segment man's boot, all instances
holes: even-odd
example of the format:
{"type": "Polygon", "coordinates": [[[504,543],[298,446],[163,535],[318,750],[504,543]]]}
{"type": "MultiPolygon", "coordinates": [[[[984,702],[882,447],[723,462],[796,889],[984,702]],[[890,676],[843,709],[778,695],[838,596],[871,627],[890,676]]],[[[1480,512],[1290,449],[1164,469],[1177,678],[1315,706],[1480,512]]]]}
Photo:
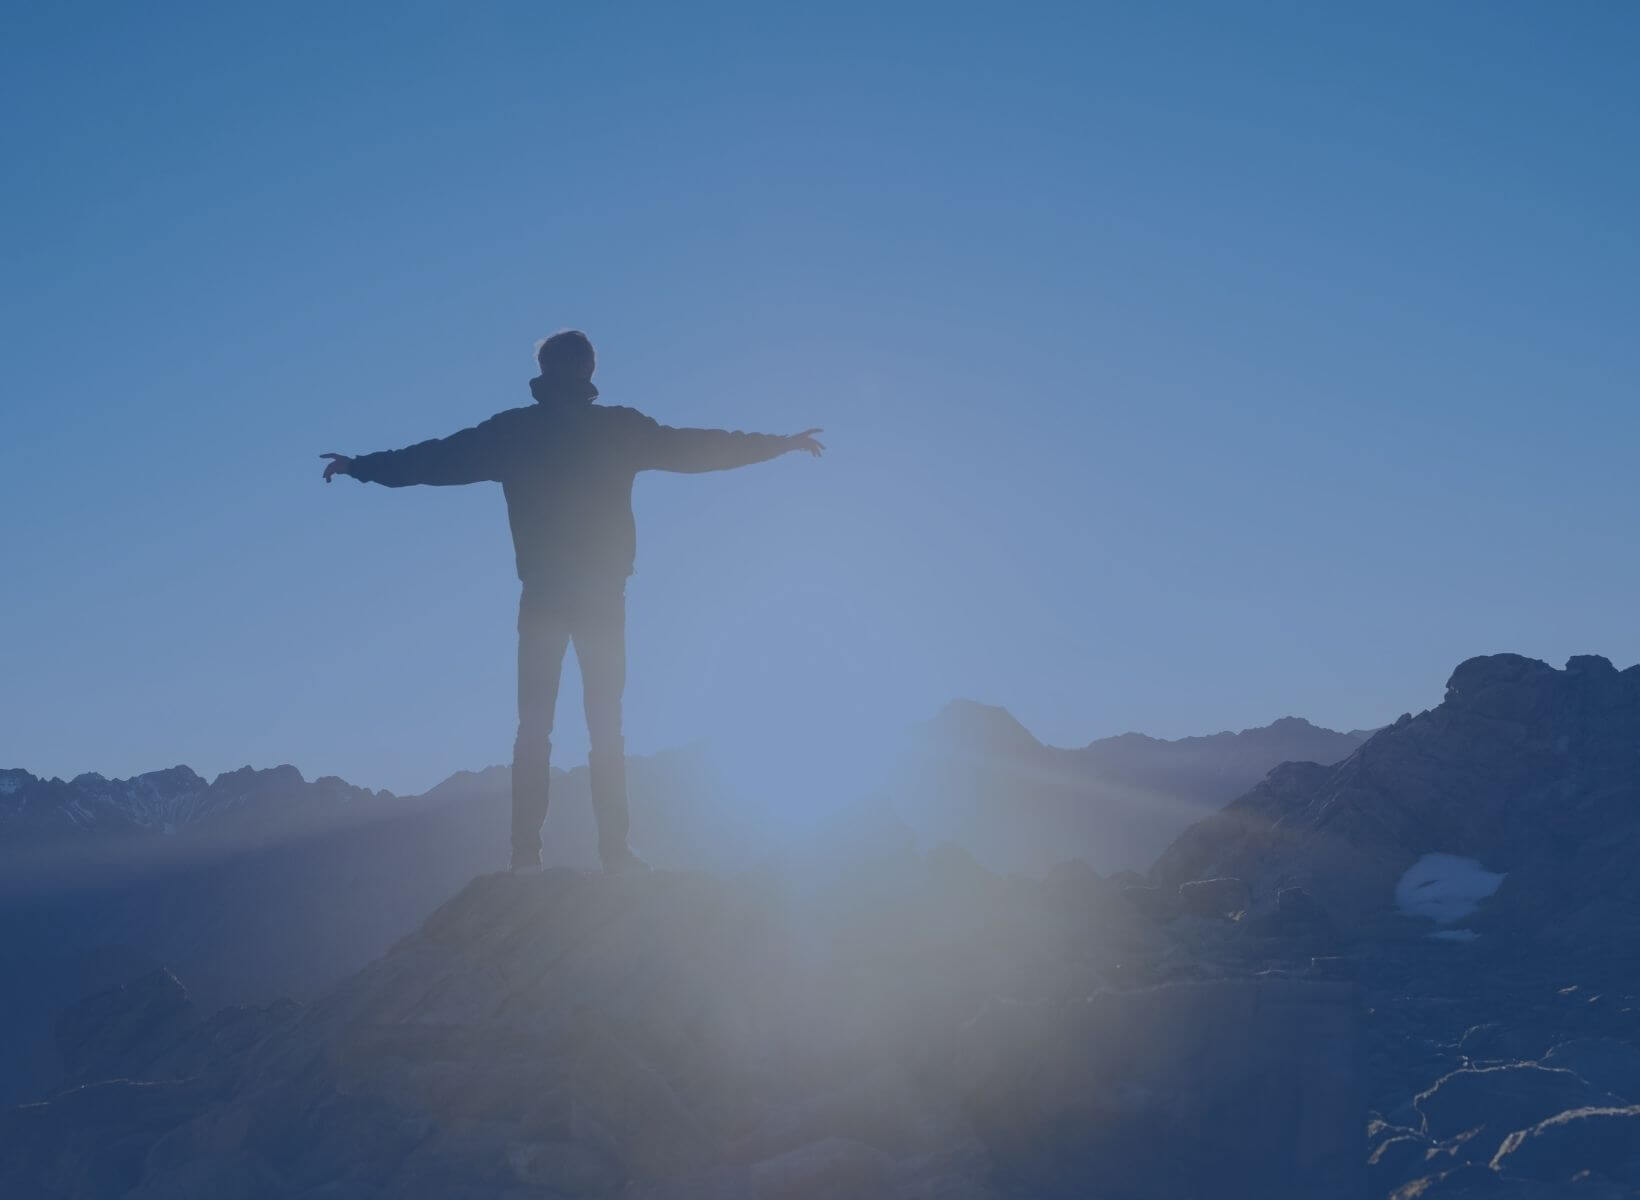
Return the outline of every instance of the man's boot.
{"type": "Polygon", "coordinates": [[[614,751],[602,750],[589,755],[590,788],[599,837],[599,853],[605,872],[612,874],[648,870],[648,865],[628,847],[629,819],[624,751],[623,747],[614,751]]]}
{"type": "Polygon", "coordinates": [[[511,868],[514,874],[533,874],[541,871],[541,831],[548,805],[550,777],[550,743],[539,747],[525,746],[521,740],[516,742],[512,775],[512,791],[511,868]]]}

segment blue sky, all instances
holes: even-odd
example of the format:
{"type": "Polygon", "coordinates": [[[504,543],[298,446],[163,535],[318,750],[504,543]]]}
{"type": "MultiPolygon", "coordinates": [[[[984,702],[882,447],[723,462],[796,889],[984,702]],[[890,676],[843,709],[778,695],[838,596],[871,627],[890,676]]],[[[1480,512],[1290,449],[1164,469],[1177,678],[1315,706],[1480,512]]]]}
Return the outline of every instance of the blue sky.
{"type": "MultiPolygon", "coordinates": [[[[97,5],[10,3],[0,41],[7,398],[0,475],[0,762],[50,774],[279,763],[408,792],[510,753],[515,582],[499,488],[389,490],[318,482],[320,451],[367,452],[446,432],[526,401],[532,340],[567,324],[592,333],[605,397],[673,422],[784,432],[822,425],[832,452],[719,475],[639,480],[639,569],[630,588],[629,745],[640,752],[701,738],[778,750],[772,769],[797,779],[959,695],[1005,704],[1043,739],[1070,745],[1130,728],[1168,736],[1256,725],[1289,712],[1350,728],[1437,703],[1450,667],[1474,653],[1640,658],[1636,448],[1640,11],[1626,4],[1050,5],[97,5]]],[[[572,667],[559,714],[561,762],[579,762],[586,747],[572,667]]]]}

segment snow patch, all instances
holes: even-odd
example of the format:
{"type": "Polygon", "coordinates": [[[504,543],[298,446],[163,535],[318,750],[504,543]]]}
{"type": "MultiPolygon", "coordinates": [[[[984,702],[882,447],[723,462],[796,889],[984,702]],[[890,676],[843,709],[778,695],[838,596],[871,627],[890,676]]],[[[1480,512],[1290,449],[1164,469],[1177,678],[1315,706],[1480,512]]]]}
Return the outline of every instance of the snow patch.
{"type": "Polygon", "coordinates": [[[1404,915],[1427,918],[1444,925],[1463,919],[1476,911],[1481,901],[1496,893],[1505,876],[1485,869],[1477,860],[1444,853],[1428,853],[1418,860],[1402,875],[1395,888],[1395,902],[1404,915]]]}
{"type": "Polygon", "coordinates": [[[1434,931],[1427,935],[1430,939],[1458,942],[1470,942],[1475,940],[1480,936],[1474,930],[1466,928],[1453,928],[1434,931]]]}

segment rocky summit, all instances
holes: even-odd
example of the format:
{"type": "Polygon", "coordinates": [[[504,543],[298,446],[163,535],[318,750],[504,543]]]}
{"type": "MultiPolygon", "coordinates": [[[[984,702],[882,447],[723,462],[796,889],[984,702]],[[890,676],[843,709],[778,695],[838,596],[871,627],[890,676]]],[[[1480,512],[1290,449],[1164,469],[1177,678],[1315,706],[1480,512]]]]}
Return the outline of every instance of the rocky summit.
{"type": "Polygon", "coordinates": [[[1451,674],[1443,704],[1416,716],[1406,715],[1333,767],[1293,762],[1276,769],[1259,785],[1177,839],[1153,868],[1153,879],[1167,887],[1210,876],[1235,876],[1250,885],[1254,912],[1273,912],[1283,888],[1302,887],[1321,901],[1335,920],[1360,929],[1394,914],[1396,882],[1424,855],[1438,853],[1472,859],[1480,869],[1503,874],[1502,886],[1475,928],[1573,946],[1635,940],[1640,930],[1640,875],[1629,868],[1640,856],[1640,665],[1619,672],[1604,657],[1574,657],[1563,671],[1521,656],[1504,654],[1467,660],[1451,674]]]}
{"type": "Polygon", "coordinates": [[[1310,952],[1315,968],[1359,984],[1366,1041],[1370,1195],[1398,1200],[1533,1200],[1564,1197],[1611,1200],[1640,1196],[1640,876],[1640,670],[1618,671],[1603,657],[1575,657],[1561,670],[1512,654],[1467,660],[1452,675],[1441,706],[1394,722],[1337,766],[1291,763],[1174,842],[1147,878],[1126,881],[1130,901],[1189,949],[1180,953],[1198,968],[1310,952]]]}
{"type": "Polygon", "coordinates": [[[1067,869],[1044,881],[1000,878],[951,848],[820,872],[718,877],[677,871],[613,878],[556,868],[536,877],[482,876],[384,956],[313,1003],[194,1014],[181,983],[162,971],[85,1001],[61,1016],[57,1036],[78,1085],[0,1116],[0,1193],[10,1197],[182,1197],[695,1198],[895,1197],[946,1200],[1012,1196],[1145,1198],[1362,1196],[1365,1166],[1358,1013],[1351,984],[1230,972],[1208,980],[1169,972],[1172,940],[1088,870],[1067,869]]]}

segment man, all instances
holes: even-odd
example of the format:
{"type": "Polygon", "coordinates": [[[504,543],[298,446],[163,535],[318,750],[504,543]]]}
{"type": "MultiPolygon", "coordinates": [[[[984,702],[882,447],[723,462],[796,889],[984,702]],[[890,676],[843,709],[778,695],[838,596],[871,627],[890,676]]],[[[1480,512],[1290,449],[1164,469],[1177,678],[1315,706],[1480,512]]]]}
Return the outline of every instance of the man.
{"type": "Polygon", "coordinates": [[[513,760],[512,866],[515,873],[540,870],[540,832],[547,808],[552,727],[565,649],[573,641],[583,677],[585,711],[590,739],[589,772],[602,864],[611,873],[645,868],[629,847],[621,705],[625,679],[625,583],[634,566],[636,532],[630,497],[636,473],[647,469],[701,472],[749,465],[795,450],[821,455],[816,428],[788,436],[668,427],[631,408],[596,405],[595,352],[586,334],[572,330],[552,335],[538,346],[539,376],[529,382],[535,404],[507,411],[445,438],[352,458],[329,452],[323,479],[342,474],[391,487],[499,481],[503,486],[522,591],[518,622],[518,727],[513,760]]]}

